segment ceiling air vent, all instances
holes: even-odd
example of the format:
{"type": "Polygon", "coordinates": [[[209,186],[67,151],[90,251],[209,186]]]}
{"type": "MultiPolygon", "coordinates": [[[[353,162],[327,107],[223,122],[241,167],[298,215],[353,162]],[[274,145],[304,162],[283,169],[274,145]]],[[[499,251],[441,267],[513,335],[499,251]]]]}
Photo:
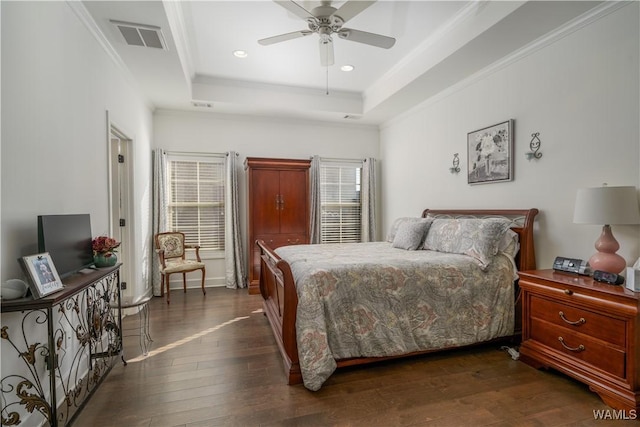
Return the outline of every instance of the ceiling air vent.
{"type": "Polygon", "coordinates": [[[205,108],[211,108],[214,106],[210,103],[197,101],[192,101],[192,105],[196,107],[205,108]]]}
{"type": "Polygon", "coordinates": [[[156,48],[166,50],[165,40],[160,27],[149,25],[139,24],[113,20],[109,21],[116,26],[128,45],[147,47],[156,48]]]}

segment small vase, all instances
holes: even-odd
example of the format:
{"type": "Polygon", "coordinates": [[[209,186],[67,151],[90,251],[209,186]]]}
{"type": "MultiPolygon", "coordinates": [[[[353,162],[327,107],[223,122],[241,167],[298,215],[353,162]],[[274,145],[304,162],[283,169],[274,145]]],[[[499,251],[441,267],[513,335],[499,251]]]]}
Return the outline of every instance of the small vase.
{"type": "Polygon", "coordinates": [[[110,267],[115,265],[117,261],[117,257],[115,253],[106,253],[102,254],[96,254],[94,257],[94,263],[96,267],[101,268],[106,267],[110,267]]]}

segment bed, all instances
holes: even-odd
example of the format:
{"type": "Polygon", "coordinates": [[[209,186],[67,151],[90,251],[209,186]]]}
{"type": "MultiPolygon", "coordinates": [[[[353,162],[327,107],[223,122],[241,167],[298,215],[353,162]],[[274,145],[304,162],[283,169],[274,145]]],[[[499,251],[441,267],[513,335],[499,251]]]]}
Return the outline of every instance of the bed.
{"type": "Polygon", "coordinates": [[[316,391],[337,368],[427,353],[515,337],[519,334],[520,313],[516,271],[536,268],[533,233],[537,209],[517,210],[433,210],[425,209],[420,217],[396,219],[385,242],[286,246],[274,249],[260,240],[256,242],[261,252],[260,287],[264,310],[282,356],[289,385],[302,383],[310,390],[316,391]]]}

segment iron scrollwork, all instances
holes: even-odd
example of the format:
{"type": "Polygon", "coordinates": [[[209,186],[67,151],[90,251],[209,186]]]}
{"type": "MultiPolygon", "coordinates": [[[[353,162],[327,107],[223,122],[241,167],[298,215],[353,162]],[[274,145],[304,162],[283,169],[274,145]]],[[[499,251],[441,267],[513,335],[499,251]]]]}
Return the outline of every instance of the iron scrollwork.
{"type": "Polygon", "coordinates": [[[540,132],[536,132],[532,134],[532,138],[530,142],[530,152],[525,153],[528,160],[535,159],[540,159],[543,153],[539,152],[541,145],[541,141],[539,138],[540,132]]]}
{"type": "MultiPolygon", "coordinates": [[[[110,302],[120,302],[119,285],[119,272],[117,268],[85,286],[80,286],[79,291],[54,304],[43,308],[15,311],[16,315],[23,315],[20,322],[21,336],[14,337],[15,332],[9,326],[3,325],[0,331],[3,347],[2,356],[7,357],[10,348],[22,362],[21,373],[7,375],[0,380],[2,425],[20,425],[27,415],[31,417],[40,414],[44,423],[52,426],[67,425],[86,399],[109,371],[122,348],[121,319],[119,311],[110,309],[110,302]],[[48,333],[35,336],[46,343],[34,341],[34,329],[45,325],[48,333]],[[60,401],[56,396],[63,392],[60,401]]],[[[9,316],[3,314],[3,321],[9,316]]]]}
{"type": "Polygon", "coordinates": [[[46,359],[50,357],[49,349],[46,345],[39,342],[29,343],[25,331],[25,324],[35,323],[37,325],[47,324],[49,318],[47,310],[39,309],[27,312],[21,321],[22,329],[22,338],[16,338],[22,342],[18,343],[12,339],[7,326],[3,326],[0,331],[0,338],[8,343],[17,354],[19,359],[23,361],[28,373],[24,375],[9,375],[0,379],[0,389],[2,393],[2,425],[17,425],[21,423],[20,405],[24,407],[28,413],[39,412],[50,425],[51,423],[51,407],[45,395],[46,383],[42,383],[41,374],[37,365],[38,358],[46,359]],[[16,399],[7,403],[6,395],[15,395],[16,399]]]}
{"type": "Polygon", "coordinates": [[[455,173],[457,173],[456,174],[460,172],[460,168],[459,165],[460,161],[459,157],[459,153],[454,153],[452,163],[452,167],[449,168],[449,169],[452,174],[455,173]]]}

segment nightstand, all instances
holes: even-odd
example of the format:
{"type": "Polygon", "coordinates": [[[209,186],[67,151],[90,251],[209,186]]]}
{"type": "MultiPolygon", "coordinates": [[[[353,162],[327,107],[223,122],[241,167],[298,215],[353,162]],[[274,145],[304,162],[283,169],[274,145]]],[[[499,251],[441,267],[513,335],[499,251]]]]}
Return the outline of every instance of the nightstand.
{"type": "Polygon", "coordinates": [[[636,345],[640,339],[639,303],[640,295],[620,286],[599,283],[588,277],[546,270],[533,270],[519,272],[522,295],[523,320],[522,343],[520,349],[520,360],[536,368],[554,368],[588,385],[590,389],[598,394],[607,405],[620,410],[640,410],[640,348],[636,345]]]}

